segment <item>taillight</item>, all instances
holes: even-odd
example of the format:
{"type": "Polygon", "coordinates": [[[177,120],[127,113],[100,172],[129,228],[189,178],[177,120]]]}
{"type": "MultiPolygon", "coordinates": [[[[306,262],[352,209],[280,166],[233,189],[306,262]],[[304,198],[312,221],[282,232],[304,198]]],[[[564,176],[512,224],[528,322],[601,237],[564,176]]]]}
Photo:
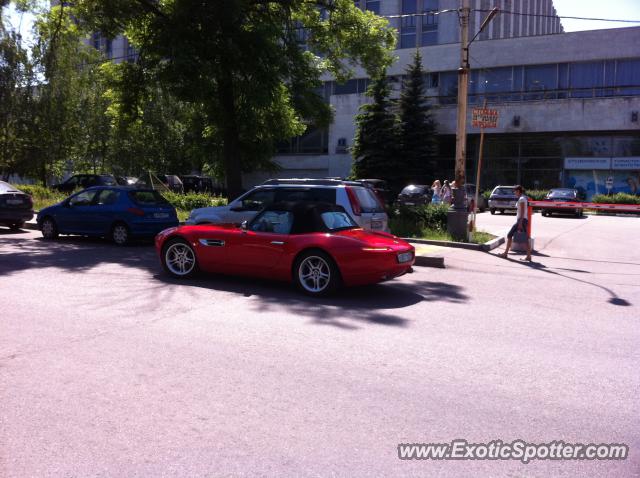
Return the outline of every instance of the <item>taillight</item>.
{"type": "Polygon", "coordinates": [[[145,213],[142,209],[131,207],[127,209],[127,213],[128,212],[141,217],[145,215],[145,213]]]}
{"type": "Polygon", "coordinates": [[[360,216],[362,211],[361,212],[361,207],[359,201],[355,192],[352,187],[346,186],[346,190],[349,201],[354,214],[360,216]]]}

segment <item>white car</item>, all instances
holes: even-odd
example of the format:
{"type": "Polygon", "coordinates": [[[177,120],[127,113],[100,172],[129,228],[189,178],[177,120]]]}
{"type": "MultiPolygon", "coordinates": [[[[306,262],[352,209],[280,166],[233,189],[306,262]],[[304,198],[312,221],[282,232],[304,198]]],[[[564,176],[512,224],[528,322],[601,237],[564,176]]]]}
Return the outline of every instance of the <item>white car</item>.
{"type": "Polygon", "coordinates": [[[238,223],[251,220],[262,208],[277,202],[314,201],[341,205],[353,219],[364,229],[388,232],[388,217],[381,202],[372,189],[358,182],[329,179],[274,179],[252,189],[225,206],[200,208],[192,210],[186,222],[190,225],[203,224],[238,223]]]}

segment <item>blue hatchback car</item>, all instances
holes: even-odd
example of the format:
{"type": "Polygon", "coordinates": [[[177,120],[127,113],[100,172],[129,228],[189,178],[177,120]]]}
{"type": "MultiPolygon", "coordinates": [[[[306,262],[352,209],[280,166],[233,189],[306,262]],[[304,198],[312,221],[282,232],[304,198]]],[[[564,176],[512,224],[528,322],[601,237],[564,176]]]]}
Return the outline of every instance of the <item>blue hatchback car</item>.
{"type": "Polygon", "coordinates": [[[58,204],[42,209],[37,216],[37,223],[45,239],[54,239],[60,234],[71,234],[111,238],[117,245],[123,245],[133,238],[153,237],[166,228],[178,226],[178,220],[175,208],[155,190],[113,186],[90,187],[73,195],[58,204]]]}

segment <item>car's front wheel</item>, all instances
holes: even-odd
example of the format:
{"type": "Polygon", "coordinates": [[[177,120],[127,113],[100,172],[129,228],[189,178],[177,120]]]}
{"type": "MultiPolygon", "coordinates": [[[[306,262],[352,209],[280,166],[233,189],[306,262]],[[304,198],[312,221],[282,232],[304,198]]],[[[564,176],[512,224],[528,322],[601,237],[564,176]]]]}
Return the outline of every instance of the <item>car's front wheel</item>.
{"type": "Polygon", "coordinates": [[[57,226],[54,220],[49,217],[43,219],[41,226],[41,231],[44,239],[50,240],[58,237],[58,231],[57,226]]]}
{"type": "Polygon", "coordinates": [[[340,282],[339,271],[332,258],[322,251],[310,251],[300,256],[297,260],[294,267],[294,280],[297,286],[304,292],[313,296],[321,296],[329,294],[335,290],[340,282]]]}
{"type": "Polygon", "coordinates": [[[185,241],[181,239],[172,239],[163,247],[162,258],[162,263],[164,270],[174,277],[181,278],[191,277],[196,274],[198,269],[196,255],[194,249],[185,241]]]}

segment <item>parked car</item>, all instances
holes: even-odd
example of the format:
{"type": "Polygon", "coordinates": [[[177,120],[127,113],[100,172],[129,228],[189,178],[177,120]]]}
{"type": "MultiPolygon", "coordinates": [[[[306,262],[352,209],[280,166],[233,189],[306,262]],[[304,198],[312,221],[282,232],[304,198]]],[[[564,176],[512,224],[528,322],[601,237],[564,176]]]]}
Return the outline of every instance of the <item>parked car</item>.
{"type": "Polygon", "coordinates": [[[371,189],[357,182],[328,179],[272,179],[252,189],[225,206],[201,208],[192,210],[186,222],[191,225],[201,224],[240,223],[246,220],[250,220],[262,209],[276,202],[307,201],[325,202],[342,206],[353,219],[362,227],[366,229],[388,231],[388,218],[383,205],[371,189]]]}
{"type": "Polygon", "coordinates": [[[215,187],[212,178],[203,176],[192,175],[179,176],[182,181],[185,194],[186,193],[190,192],[201,193],[214,193],[215,187]]]}
{"type": "MultiPolygon", "coordinates": [[[[466,183],[465,186],[466,199],[469,211],[475,211],[475,200],[476,188],[474,184],[470,184],[466,183]]],[[[478,203],[477,208],[480,212],[484,212],[487,207],[487,202],[483,195],[479,193],[478,198],[478,203]]]]}
{"type": "Polygon", "coordinates": [[[431,203],[433,192],[429,185],[415,185],[411,184],[402,189],[397,199],[397,204],[404,206],[414,206],[427,204],[431,203]]]}
{"type": "Polygon", "coordinates": [[[156,175],[152,173],[143,173],[138,179],[135,184],[137,187],[154,189],[165,190],[180,193],[184,192],[183,183],[177,175],[170,175],[160,174],[156,175]]]}
{"type": "Polygon", "coordinates": [[[34,214],[33,209],[33,204],[31,196],[15,188],[8,183],[0,180],[0,224],[8,227],[13,230],[17,230],[24,226],[24,223],[32,218],[34,214]]]}
{"type": "Polygon", "coordinates": [[[54,239],[60,234],[71,234],[111,238],[117,245],[123,245],[133,238],[152,237],[164,229],[179,225],[175,208],[155,190],[117,186],[113,187],[93,187],[77,193],[57,204],[43,209],[37,215],[38,227],[45,239],[54,239]]]}
{"type": "MultiPolygon", "coordinates": [[[[550,190],[545,197],[545,201],[558,202],[574,202],[578,203],[582,202],[579,198],[579,193],[577,189],[569,188],[556,188],[550,190]]],[[[547,205],[542,208],[541,213],[544,216],[550,216],[553,214],[567,214],[574,215],[580,218],[583,214],[583,208],[581,207],[570,208],[562,207],[555,207],[552,205],[547,205]]]]}
{"type": "Polygon", "coordinates": [[[61,192],[70,193],[76,189],[85,189],[94,186],[116,186],[117,182],[114,176],[106,174],[77,174],[72,176],[62,183],[57,184],[52,186],[52,188],[61,192]]]}
{"type": "Polygon", "coordinates": [[[379,179],[360,179],[355,180],[371,188],[377,195],[380,200],[383,204],[391,204],[393,200],[392,192],[389,188],[388,184],[385,180],[379,179]]]}
{"type": "Polygon", "coordinates": [[[115,176],[116,181],[118,185],[125,186],[134,186],[138,182],[138,178],[129,176],[115,176]]]}
{"type": "Polygon", "coordinates": [[[496,210],[500,211],[502,214],[506,211],[511,211],[516,212],[516,203],[517,199],[515,193],[515,186],[496,186],[491,193],[489,200],[489,209],[491,214],[495,214],[496,210]]]}
{"type": "Polygon", "coordinates": [[[387,233],[364,231],[341,206],[335,204],[306,202],[283,202],[269,205],[250,221],[243,222],[241,226],[230,225],[183,226],[162,231],[156,238],[156,248],[165,271],[176,278],[189,277],[199,271],[260,277],[293,282],[305,293],[318,296],[330,293],[340,285],[350,286],[376,283],[397,277],[410,271],[415,259],[415,249],[408,243],[387,233]]]}

